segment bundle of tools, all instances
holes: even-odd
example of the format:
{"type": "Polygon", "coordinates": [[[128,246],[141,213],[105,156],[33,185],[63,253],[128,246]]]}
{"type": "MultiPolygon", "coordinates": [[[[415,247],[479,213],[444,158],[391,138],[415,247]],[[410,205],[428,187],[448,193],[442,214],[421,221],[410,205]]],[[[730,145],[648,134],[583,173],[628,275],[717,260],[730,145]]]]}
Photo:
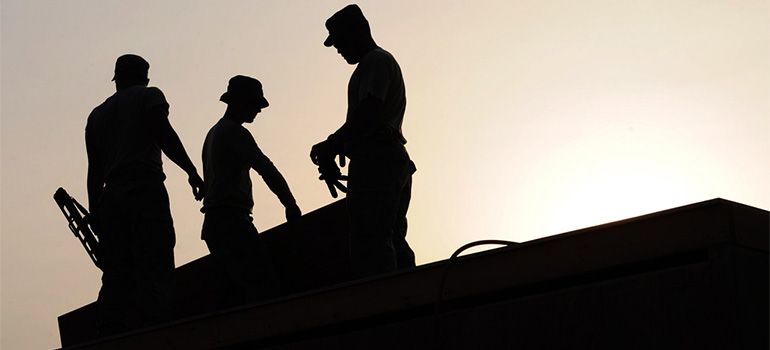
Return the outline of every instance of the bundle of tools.
{"type": "Polygon", "coordinates": [[[344,193],[347,192],[347,188],[339,181],[347,181],[347,176],[341,174],[340,169],[335,161],[335,157],[339,156],[339,162],[341,167],[345,167],[345,158],[342,147],[342,143],[333,133],[328,139],[317,144],[312,147],[310,156],[313,163],[318,166],[318,170],[320,174],[319,180],[325,181],[332,197],[338,198],[337,189],[344,193]]]}
{"type": "MultiPolygon", "coordinates": [[[[339,181],[343,180],[347,180],[347,176],[341,174],[340,170],[333,158],[321,161],[318,165],[318,170],[320,174],[319,180],[325,181],[333,198],[339,197],[335,188],[339,189],[343,193],[347,192],[347,188],[339,181]]],[[[344,157],[340,156],[341,161],[344,167],[344,157]]]]}

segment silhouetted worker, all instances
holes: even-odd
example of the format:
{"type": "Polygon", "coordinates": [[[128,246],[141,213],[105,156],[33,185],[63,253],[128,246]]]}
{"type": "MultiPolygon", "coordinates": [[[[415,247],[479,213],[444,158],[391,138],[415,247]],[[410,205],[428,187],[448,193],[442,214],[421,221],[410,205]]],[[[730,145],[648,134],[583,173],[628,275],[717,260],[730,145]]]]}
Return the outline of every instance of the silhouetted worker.
{"type": "Polygon", "coordinates": [[[169,204],[161,158],[161,151],[186,172],[196,200],[203,198],[203,182],[168,119],[168,104],[160,89],[147,86],[149,63],[139,56],[127,53],[117,59],[114,78],[117,92],[92,111],[88,118],[85,134],[88,159],[88,197],[93,226],[98,229],[101,267],[103,271],[102,286],[97,299],[99,332],[102,336],[127,331],[126,312],[135,302],[143,317],[143,326],[170,320],[172,315],[175,234],[169,204]]]}
{"type": "Polygon", "coordinates": [[[250,132],[241,125],[245,123],[252,123],[259,112],[270,105],[264,97],[261,83],[253,78],[239,75],[230,79],[227,90],[219,99],[228,105],[224,116],[211,128],[206,137],[202,151],[205,184],[207,191],[201,211],[206,213],[201,235],[224,278],[222,307],[231,306],[276,296],[280,293],[280,282],[269,255],[252,221],[252,210],[253,206],[252,185],[249,172],[252,168],[259,173],[269,188],[278,198],[285,208],[286,220],[291,221],[299,219],[302,214],[283,176],[265,154],[260,150],[250,132]]]}
{"type": "Polygon", "coordinates": [[[407,228],[406,215],[411,195],[411,178],[416,169],[405,148],[406,141],[401,130],[406,105],[405,86],[399,65],[390,53],[377,46],[371,35],[369,24],[357,5],[349,5],[336,13],[325,22],[329,34],[323,45],[334,46],[339,54],[351,65],[357,64],[348,85],[348,109],[345,123],[325,141],[316,144],[311,151],[311,157],[335,196],[334,185],[339,187],[340,171],[334,161],[335,155],[340,155],[340,165],[344,166],[344,155],[351,159],[348,174],[347,203],[350,220],[350,245],[352,269],[355,276],[366,276],[415,266],[415,256],[405,239],[407,228]]]}

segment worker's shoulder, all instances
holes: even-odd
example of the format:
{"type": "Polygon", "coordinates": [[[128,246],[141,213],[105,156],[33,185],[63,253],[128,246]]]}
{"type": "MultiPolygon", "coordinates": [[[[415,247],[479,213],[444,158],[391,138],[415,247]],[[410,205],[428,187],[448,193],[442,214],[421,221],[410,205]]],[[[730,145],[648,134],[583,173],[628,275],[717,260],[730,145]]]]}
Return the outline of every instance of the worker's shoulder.
{"type": "Polygon", "coordinates": [[[155,87],[141,87],[134,92],[138,95],[136,102],[141,104],[148,110],[153,108],[160,107],[168,110],[169,104],[163,92],[159,88],[155,87]]]}
{"type": "Polygon", "coordinates": [[[116,96],[120,92],[115,92],[104,100],[104,101],[92,109],[87,119],[89,123],[93,120],[101,117],[105,110],[109,110],[111,105],[115,103],[116,96]]]}
{"type": "Polygon", "coordinates": [[[388,51],[380,47],[376,47],[366,54],[361,60],[371,60],[375,61],[380,60],[395,60],[394,56],[388,51]]]}
{"type": "Polygon", "coordinates": [[[395,69],[399,66],[397,61],[393,55],[389,52],[379,47],[377,47],[366,54],[361,60],[359,64],[362,70],[373,70],[386,69],[391,70],[395,69]]]}
{"type": "Polygon", "coordinates": [[[138,85],[134,86],[128,87],[119,91],[107,100],[113,99],[122,103],[140,103],[144,100],[157,101],[161,101],[165,102],[165,96],[161,89],[153,86],[147,86],[138,85]]]}
{"type": "Polygon", "coordinates": [[[144,91],[149,94],[159,94],[163,95],[163,93],[161,89],[157,87],[153,86],[147,86],[149,87],[144,87],[144,91]]]}
{"type": "Polygon", "coordinates": [[[223,141],[229,143],[241,141],[243,138],[252,139],[252,136],[248,129],[247,129],[240,124],[233,121],[227,118],[222,118],[210,129],[209,133],[220,141],[223,141]]]}
{"type": "Polygon", "coordinates": [[[167,104],[166,98],[162,90],[153,86],[148,87],[137,87],[133,93],[142,96],[152,105],[155,104],[167,104]]]}

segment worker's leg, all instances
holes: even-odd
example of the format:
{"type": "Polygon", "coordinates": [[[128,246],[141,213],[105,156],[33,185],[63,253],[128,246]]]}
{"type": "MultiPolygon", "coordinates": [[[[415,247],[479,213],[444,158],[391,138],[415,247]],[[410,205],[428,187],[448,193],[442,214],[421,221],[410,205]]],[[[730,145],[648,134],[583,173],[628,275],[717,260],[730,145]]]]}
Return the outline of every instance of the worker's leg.
{"type": "Polygon", "coordinates": [[[406,240],[407,228],[408,227],[406,215],[408,210],[411,197],[411,193],[412,177],[410,172],[400,193],[396,210],[396,217],[393,230],[393,243],[396,253],[396,263],[398,270],[415,266],[415,255],[413,251],[406,240]]]}
{"type": "Polygon", "coordinates": [[[123,209],[123,199],[106,190],[101,201],[93,214],[95,221],[91,224],[99,239],[98,255],[100,267],[102,271],[102,286],[99,292],[97,302],[97,325],[99,333],[102,336],[120,333],[130,329],[127,315],[129,310],[134,306],[135,294],[134,262],[131,252],[131,244],[130,225],[123,209]]]}
{"type": "Polygon", "coordinates": [[[257,301],[280,295],[280,284],[278,276],[265,245],[253,224],[250,215],[219,211],[215,213],[207,213],[204,222],[204,237],[208,248],[224,280],[221,294],[220,307],[227,307],[245,303],[257,301]]]}
{"type": "Polygon", "coordinates": [[[393,229],[395,225],[400,194],[405,184],[406,161],[382,161],[363,159],[351,160],[349,171],[349,189],[347,200],[350,224],[350,243],[351,265],[354,276],[360,277],[397,270],[397,253],[394,243],[394,234],[393,229]]]}
{"type": "Polygon", "coordinates": [[[174,274],[175,270],[174,257],[175,235],[172,218],[170,213],[168,196],[164,186],[160,184],[149,188],[144,192],[131,197],[131,201],[135,207],[140,208],[132,224],[132,230],[135,237],[132,247],[132,251],[136,264],[137,306],[143,317],[144,326],[173,320],[174,274]]]}

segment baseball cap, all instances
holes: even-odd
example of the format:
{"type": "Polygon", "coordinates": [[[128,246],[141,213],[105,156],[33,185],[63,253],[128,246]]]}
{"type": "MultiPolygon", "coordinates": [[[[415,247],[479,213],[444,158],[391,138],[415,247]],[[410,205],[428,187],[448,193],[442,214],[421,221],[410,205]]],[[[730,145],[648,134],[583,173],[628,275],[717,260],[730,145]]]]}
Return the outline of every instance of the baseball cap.
{"type": "Polygon", "coordinates": [[[360,8],[355,4],[351,4],[338,11],[325,22],[325,26],[329,32],[328,38],[324,41],[324,45],[327,47],[334,45],[336,40],[352,31],[364,29],[368,29],[369,25],[360,8]]]}
{"type": "Polygon", "coordinates": [[[126,79],[147,78],[150,65],[146,60],[139,56],[134,54],[126,54],[119,57],[116,61],[114,75],[112,79],[114,81],[118,79],[126,79]]]}

